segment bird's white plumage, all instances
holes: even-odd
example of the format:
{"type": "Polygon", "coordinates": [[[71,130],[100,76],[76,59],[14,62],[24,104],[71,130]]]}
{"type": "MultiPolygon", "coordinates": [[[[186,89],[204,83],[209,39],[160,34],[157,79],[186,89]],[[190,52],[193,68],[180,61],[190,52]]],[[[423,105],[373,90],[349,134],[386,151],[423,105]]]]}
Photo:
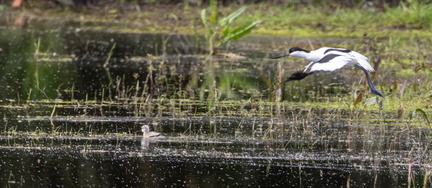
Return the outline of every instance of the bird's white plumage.
{"type": "MultiPolygon", "coordinates": [[[[327,62],[323,63],[315,63],[311,66],[309,67],[310,71],[309,69],[310,72],[329,71],[334,71],[339,69],[345,66],[347,66],[351,65],[352,58],[347,57],[343,56],[338,56],[333,59],[327,62]]],[[[306,68],[305,71],[307,71],[306,68]]]]}
{"type": "Polygon", "coordinates": [[[353,66],[356,64],[360,65],[368,71],[373,72],[375,71],[372,66],[368,62],[368,58],[357,52],[341,48],[322,47],[316,50],[310,51],[294,51],[289,54],[291,56],[300,57],[312,61],[305,69],[306,72],[309,68],[311,72],[312,71],[333,71],[341,68],[345,66],[353,66]],[[321,61],[327,56],[338,56],[326,61],[321,61]]]}

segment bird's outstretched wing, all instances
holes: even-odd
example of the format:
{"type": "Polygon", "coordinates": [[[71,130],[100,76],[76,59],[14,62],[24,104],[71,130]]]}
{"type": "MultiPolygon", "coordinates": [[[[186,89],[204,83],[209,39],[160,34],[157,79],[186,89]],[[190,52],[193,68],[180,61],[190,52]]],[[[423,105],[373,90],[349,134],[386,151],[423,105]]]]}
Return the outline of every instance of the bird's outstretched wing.
{"type": "Polygon", "coordinates": [[[348,65],[352,65],[354,60],[352,57],[348,57],[335,54],[331,54],[324,57],[319,61],[309,66],[310,70],[310,72],[332,71],[338,70],[339,69],[343,67],[348,65]]]}

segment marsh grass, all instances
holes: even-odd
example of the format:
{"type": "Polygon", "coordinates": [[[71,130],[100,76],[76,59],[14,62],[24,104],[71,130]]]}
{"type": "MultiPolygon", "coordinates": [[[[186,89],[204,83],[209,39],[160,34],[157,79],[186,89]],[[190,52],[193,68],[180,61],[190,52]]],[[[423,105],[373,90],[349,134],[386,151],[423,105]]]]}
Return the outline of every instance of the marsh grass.
{"type": "Polygon", "coordinates": [[[386,13],[386,16],[391,19],[400,26],[406,25],[418,27],[427,27],[431,26],[432,20],[432,5],[421,1],[411,0],[409,0],[405,2],[401,2],[400,5],[394,8],[390,8],[386,13]]]}
{"type": "MultiPolygon", "coordinates": [[[[399,6],[393,7],[386,7],[382,9],[374,7],[365,8],[360,5],[354,8],[340,7],[336,7],[323,4],[309,4],[305,6],[299,6],[286,4],[279,6],[269,6],[265,4],[259,4],[254,7],[256,11],[252,12],[244,19],[250,21],[250,20],[259,19],[263,20],[262,26],[258,29],[257,33],[307,37],[309,36],[318,37],[340,36],[353,37],[361,37],[365,35],[382,37],[387,36],[391,33],[397,35],[410,36],[410,32],[405,29],[416,28],[426,28],[430,26],[432,16],[431,5],[417,1],[402,2],[399,6]],[[270,30],[265,28],[272,28],[270,30]]],[[[431,36],[426,32],[418,31],[420,35],[431,36]]]]}

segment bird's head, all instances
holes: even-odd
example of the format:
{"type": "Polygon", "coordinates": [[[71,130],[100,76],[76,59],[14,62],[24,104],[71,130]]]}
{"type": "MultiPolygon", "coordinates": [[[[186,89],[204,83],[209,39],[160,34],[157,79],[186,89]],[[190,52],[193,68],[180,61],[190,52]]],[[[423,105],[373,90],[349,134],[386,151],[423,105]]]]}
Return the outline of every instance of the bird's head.
{"type": "Polygon", "coordinates": [[[150,132],[150,127],[148,125],[144,125],[141,127],[141,131],[145,134],[149,132],[150,132]]]}
{"type": "Polygon", "coordinates": [[[310,51],[297,47],[293,47],[291,48],[290,48],[289,52],[289,56],[299,57],[303,57],[304,58],[306,54],[308,54],[310,51]]]}
{"type": "Polygon", "coordinates": [[[271,59],[277,59],[287,56],[302,57],[304,58],[310,51],[297,47],[293,47],[289,49],[289,53],[281,56],[275,57],[271,57],[271,59]]]}

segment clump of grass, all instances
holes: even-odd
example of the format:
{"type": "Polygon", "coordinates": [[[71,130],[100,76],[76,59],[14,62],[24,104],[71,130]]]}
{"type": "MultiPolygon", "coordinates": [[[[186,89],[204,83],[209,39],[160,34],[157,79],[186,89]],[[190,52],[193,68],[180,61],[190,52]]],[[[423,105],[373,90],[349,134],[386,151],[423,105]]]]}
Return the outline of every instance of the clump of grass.
{"type": "Polygon", "coordinates": [[[305,37],[324,37],[333,36],[360,37],[364,35],[373,36],[386,37],[392,35],[410,37],[414,31],[419,35],[426,36],[430,36],[430,32],[417,30],[414,29],[428,28],[432,22],[432,5],[413,0],[394,7],[379,8],[375,7],[364,8],[361,4],[354,8],[336,6],[331,6],[324,4],[310,4],[306,6],[289,5],[275,6],[269,6],[266,4],[261,4],[255,5],[254,10],[259,10],[250,13],[242,21],[249,21],[257,19],[263,20],[262,26],[257,31],[257,33],[276,35],[281,35],[305,37]],[[409,32],[405,29],[410,29],[409,32]]]}
{"type": "Polygon", "coordinates": [[[405,1],[401,1],[398,7],[393,8],[389,8],[385,13],[384,19],[385,18],[392,21],[392,23],[396,23],[400,27],[405,27],[409,26],[416,27],[427,27],[431,26],[432,22],[432,5],[423,1],[413,0],[409,0],[405,1]]]}

